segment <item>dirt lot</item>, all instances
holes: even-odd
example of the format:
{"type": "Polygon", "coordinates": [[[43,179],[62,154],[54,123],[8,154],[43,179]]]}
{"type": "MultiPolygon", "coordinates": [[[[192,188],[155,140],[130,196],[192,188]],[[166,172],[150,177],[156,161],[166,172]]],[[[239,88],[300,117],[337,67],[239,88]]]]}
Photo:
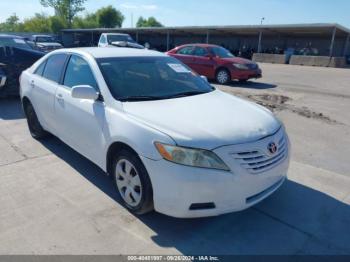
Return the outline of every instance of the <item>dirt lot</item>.
{"type": "Polygon", "coordinates": [[[134,217],[122,207],[110,181],[100,169],[55,138],[40,143],[30,138],[18,100],[0,100],[0,254],[204,254],[350,254],[350,156],[350,70],[263,64],[264,77],[260,80],[245,84],[234,83],[229,86],[218,86],[223,90],[259,103],[270,108],[284,121],[289,133],[293,149],[289,180],[278,192],[255,207],[245,211],[218,217],[192,220],[174,219],[155,213],[141,217],[134,217]]]}

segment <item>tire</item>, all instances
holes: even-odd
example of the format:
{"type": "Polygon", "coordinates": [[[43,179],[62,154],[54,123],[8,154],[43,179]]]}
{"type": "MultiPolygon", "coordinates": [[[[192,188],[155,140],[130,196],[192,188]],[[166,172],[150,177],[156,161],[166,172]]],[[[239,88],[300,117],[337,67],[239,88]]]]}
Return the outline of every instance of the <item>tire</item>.
{"type": "Polygon", "coordinates": [[[45,131],[41,125],[39,121],[36,113],[34,109],[34,108],[30,102],[28,102],[24,104],[24,109],[27,121],[28,126],[31,136],[35,139],[40,139],[44,138],[48,136],[48,132],[45,131]]]}
{"type": "Polygon", "coordinates": [[[113,178],[115,187],[121,198],[125,207],[133,213],[138,215],[142,215],[150,212],[154,210],[153,201],[153,191],[151,182],[148,174],[146,169],[141,161],[138,156],[134,153],[124,149],[117,153],[119,154],[113,159],[113,178]]]}
{"type": "Polygon", "coordinates": [[[219,69],[216,74],[216,82],[223,85],[226,84],[228,84],[231,80],[231,76],[228,70],[223,68],[221,69],[219,69]]]}

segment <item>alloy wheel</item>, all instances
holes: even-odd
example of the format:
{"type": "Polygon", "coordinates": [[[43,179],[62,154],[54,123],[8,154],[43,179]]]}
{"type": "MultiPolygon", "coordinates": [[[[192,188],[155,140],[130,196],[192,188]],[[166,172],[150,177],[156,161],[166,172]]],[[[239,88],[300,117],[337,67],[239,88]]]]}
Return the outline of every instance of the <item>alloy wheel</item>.
{"type": "Polygon", "coordinates": [[[218,72],[217,76],[217,80],[220,84],[224,84],[228,82],[229,78],[229,76],[227,72],[228,71],[222,70],[218,72]]]}

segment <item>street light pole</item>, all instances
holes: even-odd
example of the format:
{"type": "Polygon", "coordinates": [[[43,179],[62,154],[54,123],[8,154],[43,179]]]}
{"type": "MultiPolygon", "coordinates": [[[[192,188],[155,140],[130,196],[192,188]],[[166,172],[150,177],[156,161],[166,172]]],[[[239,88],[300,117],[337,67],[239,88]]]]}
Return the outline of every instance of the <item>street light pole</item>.
{"type": "Polygon", "coordinates": [[[265,21],[265,17],[262,17],[261,20],[261,24],[262,26],[264,19],[265,21]]]}

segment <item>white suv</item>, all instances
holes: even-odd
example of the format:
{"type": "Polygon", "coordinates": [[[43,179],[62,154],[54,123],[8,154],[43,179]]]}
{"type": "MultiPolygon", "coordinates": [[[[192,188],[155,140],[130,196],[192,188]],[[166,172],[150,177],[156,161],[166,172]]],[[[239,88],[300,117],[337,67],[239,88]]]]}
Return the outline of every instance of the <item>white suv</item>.
{"type": "Polygon", "coordinates": [[[113,33],[102,33],[100,37],[98,44],[98,47],[128,47],[133,48],[144,49],[144,46],[141,45],[136,42],[131,36],[127,34],[113,33]]]}
{"type": "Polygon", "coordinates": [[[128,209],[140,215],[153,210],[175,217],[191,217],[212,216],[248,208],[267,197],[280,187],[285,180],[289,163],[289,141],[283,125],[265,108],[217,90],[179,61],[162,53],[146,50],[123,48],[108,49],[102,48],[80,48],[55,51],[45,56],[23,73],[20,79],[22,102],[32,137],[42,139],[50,132],[96,164],[113,178],[116,188],[128,209]]]}

